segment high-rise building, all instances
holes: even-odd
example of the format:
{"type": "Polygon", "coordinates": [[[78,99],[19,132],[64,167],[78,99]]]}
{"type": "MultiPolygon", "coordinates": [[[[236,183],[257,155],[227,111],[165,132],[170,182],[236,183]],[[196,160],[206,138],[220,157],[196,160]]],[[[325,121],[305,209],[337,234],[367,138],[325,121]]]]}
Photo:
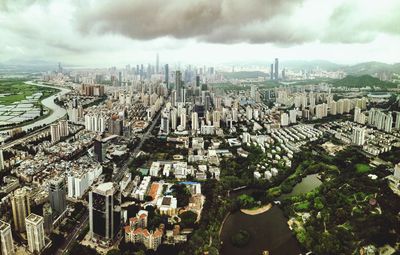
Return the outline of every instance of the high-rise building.
{"type": "Polygon", "coordinates": [[[279,78],[279,62],[278,58],[275,58],[275,80],[278,80],[279,78]]]}
{"type": "Polygon", "coordinates": [[[270,79],[273,80],[274,78],[274,73],[273,64],[270,64],[270,79]]]}
{"type": "Polygon", "coordinates": [[[52,143],[54,143],[60,141],[61,138],[60,133],[59,125],[55,123],[53,124],[51,124],[50,127],[51,139],[52,143]]]}
{"type": "Polygon", "coordinates": [[[26,188],[23,187],[16,190],[14,192],[10,199],[11,201],[13,216],[14,226],[16,231],[19,232],[25,232],[25,219],[30,213],[30,201],[29,194],[26,188]]]}
{"type": "Polygon", "coordinates": [[[256,85],[252,85],[251,87],[251,91],[250,95],[252,99],[255,99],[256,98],[257,86],[256,85]]]}
{"type": "Polygon", "coordinates": [[[120,70],[119,75],[118,82],[119,86],[122,86],[122,73],[120,70]]]}
{"type": "Polygon", "coordinates": [[[216,128],[220,128],[221,116],[221,112],[217,111],[214,111],[213,114],[213,126],[216,128]]]}
{"type": "Polygon", "coordinates": [[[54,217],[60,216],[66,209],[66,194],[65,183],[63,178],[55,178],[50,181],[49,192],[49,198],[54,217]]]}
{"type": "Polygon", "coordinates": [[[67,137],[69,134],[68,121],[66,120],[60,120],[59,123],[59,131],[60,137],[67,137]]]}
{"type": "Polygon", "coordinates": [[[281,126],[288,126],[289,124],[289,115],[286,113],[282,113],[281,116],[281,126]]]}
{"type": "Polygon", "coordinates": [[[33,213],[32,213],[28,216],[27,216],[25,220],[26,224],[26,228],[28,244],[28,250],[33,253],[39,253],[44,249],[45,245],[44,220],[42,216],[37,215],[33,213]]]}
{"type": "Polygon", "coordinates": [[[156,59],[156,74],[160,73],[159,72],[159,55],[157,52],[156,59]]]}
{"type": "Polygon", "coordinates": [[[185,112],[181,112],[180,117],[180,125],[183,129],[184,131],[186,128],[186,122],[187,122],[186,118],[186,114],[185,112]]]}
{"type": "Polygon", "coordinates": [[[5,166],[4,165],[4,159],[3,150],[0,149],[0,171],[4,170],[5,166]]]}
{"type": "Polygon", "coordinates": [[[176,108],[174,108],[170,111],[171,125],[172,130],[176,130],[177,126],[177,112],[176,108]]]}
{"type": "Polygon", "coordinates": [[[364,128],[356,127],[353,130],[353,135],[352,140],[354,144],[360,146],[364,145],[365,141],[365,132],[366,132],[364,128]]]}
{"type": "Polygon", "coordinates": [[[246,108],[246,116],[248,120],[251,120],[253,117],[253,110],[251,106],[249,104],[246,108]]]}
{"type": "Polygon", "coordinates": [[[290,123],[296,123],[297,114],[297,110],[293,110],[295,109],[289,111],[289,117],[290,123]]]}
{"type": "Polygon", "coordinates": [[[102,162],[105,160],[108,144],[105,139],[103,139],[100,135],[96,137],[94,141],[94,153],[95,157],[98,162],[102,162]]]}
{"type": "Polygon", "coordinates": [[[393,122],[393,118],[391,112],[390,112],[386,115],[385,122],[384,127],[385,125],[384,131],[390,133],[392,130],[393,122]]]}
{"type": "Polygon", "coordinates": [[[200,86],[200,77],[198,74],[196,77],[196,88],[199,88],[200,86]]]}
{"type": "Polygon", "coordinates": [[[162,113],[161,120],[161,124],[160,128],[162,133],[167,134],[169,134],[169,112],[165,111],[162,113]]]}
{"type": "Polygon", "coordinates": [[[175,89],[177,93],[177,101],[180,102],[181,102],[182,98],[181,92],[182,86],[182,73],[180,71],[176,71],[175,82],[175,89]]]}
{"type": "Polygon", "coordinates": [[[166,83],[168,90],[169,88],[169,66],[167,63],[165,66],[165,76],[164,80],[165,78],[165,83],[166,83]]]}
{"type": "Polygon", "coordinates": [[[11,227],[9,223],[5,222],[0,220],[0,254],[3,255],[11,255],[15,254],[14,246],[13,241],[11,227]]]}
{"type": "Polygon", "coordinates": [[[354,117],[353,121],[356,122],[358,122],[359,118],[359,116],[361,113],[361,109],[359,107],[355,107],[354,112],[354,117]]]}
{"type": "Polygon", "coordinates": [[[42,210],[44,222],[44,229],[46,234],[49,235],[50,235],[53,230],[53,212],[50,203],[45,203],[43,206],[43,212],[42,210]]]}
{"type": "Polygon", "coordinates": [[[196,112],[192,112],[191,117],[192,130],[195,131],[197,131],[199,129],[198,120],[198,113],[196,112]]]}
{"type": "Polygon", "coordinates": [[[117,185],[111,182],[107,182],[99,185],[94,190],[89,193],[89,217],[90,231],[89,233],[92,239],[93,240],[97,240],[108,243],[112,243],[112,242],[119,232],[121,225],[121,209],[120,205],[121,199],[119,189],[117,185]]]}
{"type": "Polygon", "coordinates": [[[396,116],[395,127],[396,129],[400,129],[400,112],[396,112],[396,116]]]}

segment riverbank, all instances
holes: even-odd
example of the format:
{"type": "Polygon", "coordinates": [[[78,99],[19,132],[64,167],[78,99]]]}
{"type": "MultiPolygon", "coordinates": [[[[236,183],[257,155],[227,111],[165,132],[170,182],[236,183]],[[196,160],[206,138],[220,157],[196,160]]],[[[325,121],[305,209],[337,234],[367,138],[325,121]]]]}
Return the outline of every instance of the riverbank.
{"type": "Polygon", "coordinates": [[[1,130],[1,132],[5,133],[10,131],[17,127],[22,128],[23,131],[27,131],[34,128],[50,124],[64,117],[68,112],[63,108],[54,103],[54,99],[60,96],[62,96],[70,92],[71,90],[66,88],[62,88],[57,86],[53,86],[41,84],[31,81],[23,82],[28,85],[32,85],[42,87],[46,87],[56,89],[60,91],[42,100],[41,99],[41,103],[44,107],[48,109],[49,113],[47,116],[38,118],[22,124],[6,128],[1,130]]]}

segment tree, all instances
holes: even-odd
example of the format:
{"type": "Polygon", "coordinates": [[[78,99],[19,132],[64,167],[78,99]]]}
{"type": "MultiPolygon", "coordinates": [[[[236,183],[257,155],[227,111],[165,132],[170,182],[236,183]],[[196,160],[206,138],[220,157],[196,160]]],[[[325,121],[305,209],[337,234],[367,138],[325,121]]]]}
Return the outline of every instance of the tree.
{"type": "Polygon", "coordinates": [[[189,199],[191,196],[190,192],[184,184],[176,184],[171,187],[172,193],[173,196],[177,198],[177,206],[180,207],[184,207],[188,205],[189,203],[189,199]]]}
{"type": "Polygon", "coordinates": [[[255,206],[256,204],[254,198],[248,195],[244,194],[242,194],[237,198],[237,202],[238,202],[240,208],[251,208],[255,206]]]}
{"type": "Polygon", "coordinates": [[[198,215],[195,212],[191,211],[186,211],[181,214],[178,216],[182,219],[181,220],[180,224],[182,228],[193,228],[197,219],[198,215]]]}
{"type": "Polygon", "coordinates": [[[120,250],[116,249],[112,249],[108,251],[107,254],[108,255],[121,255],[121,254],[120,250]]]}

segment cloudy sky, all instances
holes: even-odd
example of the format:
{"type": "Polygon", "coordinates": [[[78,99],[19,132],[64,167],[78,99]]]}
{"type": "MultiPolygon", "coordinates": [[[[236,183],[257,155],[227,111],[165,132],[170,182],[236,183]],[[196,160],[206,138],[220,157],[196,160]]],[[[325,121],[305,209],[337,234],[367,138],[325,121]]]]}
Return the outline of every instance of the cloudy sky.
{"type": "Polygon", "coordinates": [[[0,0],[0,62],[41,60],[87,66],[104,67],[108,66],[154,62],[156,53],[160,54],[160,63],[171,63],[216,64],[234,62],[266,61],[267,64],[275,57],[285,60],[305,60],[324,59],[343,64],[351,64],[366,61],[380,61],[390,63],[400,62],[400,1],[394,0],[365,1],[361,0],[167,0],[0,0]]]}

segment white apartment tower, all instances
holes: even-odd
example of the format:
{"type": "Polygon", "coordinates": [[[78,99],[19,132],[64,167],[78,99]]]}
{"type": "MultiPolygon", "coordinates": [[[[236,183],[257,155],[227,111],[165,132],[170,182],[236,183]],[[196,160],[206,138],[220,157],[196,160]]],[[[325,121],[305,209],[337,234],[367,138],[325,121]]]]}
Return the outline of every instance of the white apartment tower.
{"type": "Polygon", "coordinates": [[[365,134],[366,132],[364,128],[356,127],[353,130],[353,135],[352,140],[354,144],[360,146],[364,145],[365,141],[365,134]]]}
{"type": "Polygon", "coordinates": [[[11,228],[10,224],[6,222],[0,220],[0,254],[3,255],[11,255],[15,254],[14,246],[13,241],[12,235],[11,228]]]}
{"type": "Polygon", "coordinates": [[[33,253],[35,252],[39,253],[42,251],[45,246],[44,220],[42,216],[37,215],[33,213],[32,213],[25,219],[27,235],[28,243],[28,250],[33,253]]]}

